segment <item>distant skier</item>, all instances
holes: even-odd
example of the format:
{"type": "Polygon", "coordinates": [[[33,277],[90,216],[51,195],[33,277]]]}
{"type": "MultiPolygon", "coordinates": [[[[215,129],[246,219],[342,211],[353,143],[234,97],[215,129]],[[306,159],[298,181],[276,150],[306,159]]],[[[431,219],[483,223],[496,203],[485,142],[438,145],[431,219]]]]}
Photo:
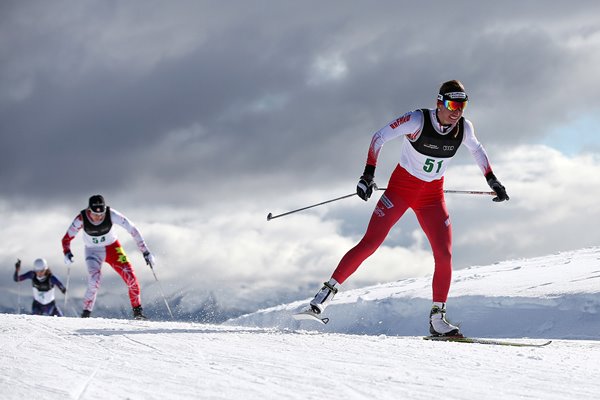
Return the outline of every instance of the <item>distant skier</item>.
{"type": "Polygon", "coordinates": [[[399,163],[390,179],[387,189],[378,201],[365,234],[361,241],[342,258],[331,278],[316,295],[305,313],[321,314],[339,290],[336,285],[341,284],[354,273],[364,260],[375,252],[382,243],[391,229],[408,208],[412,208],[432,247],[435,265],[432,285],[433,293],[433,303],[430,313],[430,333],[434,336],[461,336],[459,328],[446,321],[446,303],[451,282],[452,269],[451,258],[451,224],[445,202],[443,188],[445,172],[449,163],[462,143],[468,148],[492,190],[496,193],[495,202],[510,200],[505,189],[493,173],[486,151],[475,136],[472,123],[462,116],[469,99],[462,83],[454,80],[441,84],[435,109],[420,109],[404,114],[374,134],[370,145],[365,169],[357,185],[357,194],[367,202],[375,187],[374,176],[379,153],[385,142],[399,137],[407,138],[403,141],[399,163]]]}
{"type": "Polygon", "coordinates": [[[39,258],[34,261],[33,269],[19,276],[21,264],[19,259],[15,265],[15,270],[13,278],[15,282],[20,282],[28,279],[32,279],[33,294],[32,311],[32,315],[36,315],[57,316],[62,317],[63,313],[55,303],[55,292],[54,287],[57,286],[64,295],[66,293],[66,289],[57,277],[51,272],[45,259],[39,258]]]}
{"type": "Polygon", "coordinates": [[[83,210],[76,216],[62,240],[63,253],[67,264],[73,263],[73,255],[70,249],[70,244],[72,240],[83,227],[84,232],[85,258],[89,275],[88,280],[88,287],[84,297],[82,318],[90,317],[101,281],[101,269],[103,262],[108,263],[120,276],[128,287],[129,297],[135,319],[146,319],[141,303],[140,289],[137,278],[125,252],[120,243],[114,230],[114,224],[121,226],[133,237],[146,262],[150,267],[154,267],[155,259],[150,252],[141,234],[131,221],[117,211],[106,206],[103,196],[95,195],[89,198],[89,207],[83,210]]]}

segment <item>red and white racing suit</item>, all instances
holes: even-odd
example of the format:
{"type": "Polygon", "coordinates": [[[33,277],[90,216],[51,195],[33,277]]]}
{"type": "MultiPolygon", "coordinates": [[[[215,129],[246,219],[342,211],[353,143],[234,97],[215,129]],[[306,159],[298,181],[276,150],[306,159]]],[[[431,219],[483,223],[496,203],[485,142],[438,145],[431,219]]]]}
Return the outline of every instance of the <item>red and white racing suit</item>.
{"type": "Polygon", "coordinates": [[[435,110],[424,109],[410,112],[395,120],[374,134],[368,151],[367,165],[375,167],[381,147],[388,141],[400,137],[404,137],[399,164],[391,175],[387,189],[378,202],[372,215],[366,232],[362,240],[343,257],[332,276],[341,285],[382,243],[393,226],[398,221],[408,208],[412,208],[432,247],[435,266],[432,285],[434,302],[446,302],[450,286],[452,271],[451,255],[452,231],[443,191],[444,174],[449,163],[460,145],[464,144],[470,151],[484,175],[492,171],[485,149],[477,139],[471,122],[463,118],[454,125],[447,127],[440,125],[437,119],[435,110]]]}
{"type": "Polygon", "coordinates": [[[114,229],[115,224],[121,226],[133,237],[139,250],[143,253],[148,250],[141,234],[131,221],[114,209],[107,207],[106,216],[100,224],[94,224],[88,216],[89,210],[83,210],[76,216],[62,240],[63,251],[65,254],[70,251],[70,243],[82,228],[84,229],[83,238],[85,246],[85,259],[89,275],[88,284],[83,303],[83,309],[92,311],[101,281],[101,267],[103,262],[108,263],[116,271],[126,284],[128,288],[130,302],[132,307],[141,306],[140,289],[136,276],[124,250],[119,242],[114,229]]]}

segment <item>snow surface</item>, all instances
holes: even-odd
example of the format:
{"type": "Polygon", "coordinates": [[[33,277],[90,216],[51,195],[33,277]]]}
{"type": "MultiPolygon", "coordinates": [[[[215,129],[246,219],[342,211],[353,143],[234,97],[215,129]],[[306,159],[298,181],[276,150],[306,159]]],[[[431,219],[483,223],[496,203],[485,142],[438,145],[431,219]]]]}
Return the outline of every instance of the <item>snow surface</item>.
{"type": "Polygon", "coordinates": [[[589,248],[535,259],[515,260],[455,272],[448,314],[450,319],[462,322],[462,330],[471,336],[518,338],[512,340],[540,342],[549,337],[554,343],[541,349],[424,341],[430,304],[430,277],[412,279],[339,293],[325,313],[332,319],[328,325],[292,320],[289,314],[304,305],[308,300],[263,310],[217,325],[180,322],[63,318],[0,314],[0,399],[312,399],[321,398],[366,399],[598,399],[600,389],[600,248],[589,248]]]}

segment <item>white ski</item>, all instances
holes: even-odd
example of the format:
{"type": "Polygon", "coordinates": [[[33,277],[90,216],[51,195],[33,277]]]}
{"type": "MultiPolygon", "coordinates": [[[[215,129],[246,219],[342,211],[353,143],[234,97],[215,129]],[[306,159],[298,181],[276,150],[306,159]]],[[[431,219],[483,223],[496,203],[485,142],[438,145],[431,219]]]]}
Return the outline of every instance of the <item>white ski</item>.
{"type": "Polygon", "coordinates": [[[293,318],[297,320],[310,320],[318,322],[323,324],[327,324],[329,322],[329,318],[324,317],[326,318],[321,317],[309,308],[308,308],[292,315],[293,318]]]}

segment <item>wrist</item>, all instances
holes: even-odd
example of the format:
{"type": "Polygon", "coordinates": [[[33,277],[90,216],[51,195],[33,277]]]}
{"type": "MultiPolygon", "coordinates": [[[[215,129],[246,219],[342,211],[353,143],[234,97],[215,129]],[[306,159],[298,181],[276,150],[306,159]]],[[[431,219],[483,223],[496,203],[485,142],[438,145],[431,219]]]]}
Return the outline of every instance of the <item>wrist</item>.
{"type": "Polygon", "coordinates": [[[497,181],[497,179],[494,173],[490,171],[486,175],[485,173],[485,177],[488,182],[492,180],[497,181]]]}
{"type": "Polygon", "coordinates": [[[366,164],[364,171],[362,176],[366,178],[370,178],[371,180],[374,178],[375,172],[376,167],[374,165],[366,164]]]}

